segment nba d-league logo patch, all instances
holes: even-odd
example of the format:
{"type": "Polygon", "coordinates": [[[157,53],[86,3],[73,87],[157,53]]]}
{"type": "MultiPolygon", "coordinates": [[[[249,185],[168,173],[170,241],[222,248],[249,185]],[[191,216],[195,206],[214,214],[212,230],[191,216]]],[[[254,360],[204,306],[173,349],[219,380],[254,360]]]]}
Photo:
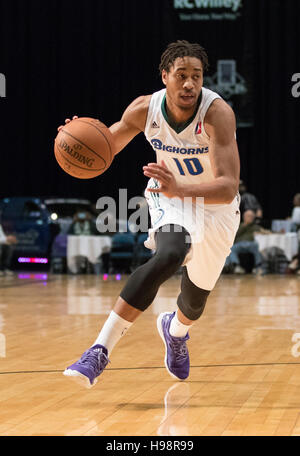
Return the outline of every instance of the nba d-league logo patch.
{"type": "Polygon", "coordinates": [[[196,134],[201,134],[202,130],[202,122],[200,121],[201,122],[197,123],[195,131],[196,134]]]}

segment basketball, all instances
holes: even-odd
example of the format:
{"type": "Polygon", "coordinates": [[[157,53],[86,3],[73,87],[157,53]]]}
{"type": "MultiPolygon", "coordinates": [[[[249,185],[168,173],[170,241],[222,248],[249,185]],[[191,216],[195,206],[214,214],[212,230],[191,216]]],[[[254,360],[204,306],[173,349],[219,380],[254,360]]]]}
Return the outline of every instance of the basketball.
{"type": "Polygon", "coordinates": [[[61,168],[67,173],[72,176],[81,179],[88,179],[96,177],[100,175],[108,169],[112,162],[114,157],[114,144],[112,135],[109,129],[103,123],[96,119],[83,117],[74,120],[63,126],[55,139],[55,143],[54,150],[56,159],[61,168]]]}

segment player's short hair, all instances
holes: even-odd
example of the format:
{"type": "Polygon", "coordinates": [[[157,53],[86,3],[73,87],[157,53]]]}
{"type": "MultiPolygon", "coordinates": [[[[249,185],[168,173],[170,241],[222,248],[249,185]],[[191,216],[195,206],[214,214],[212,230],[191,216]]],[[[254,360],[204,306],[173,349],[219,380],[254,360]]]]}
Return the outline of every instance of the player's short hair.
{"type": "Polygon", "coordinates": [[[197,43],[191,43],[185,40],[178,40],[169,44],[166,49],[162,54],[160,63],[159,67],[160,75],[164,69],[169,73],[170,69],[177,57],[193,57],[198,58],[202,63],[204,73],[209,67],[207,54],[204,48],[197,43]]]}

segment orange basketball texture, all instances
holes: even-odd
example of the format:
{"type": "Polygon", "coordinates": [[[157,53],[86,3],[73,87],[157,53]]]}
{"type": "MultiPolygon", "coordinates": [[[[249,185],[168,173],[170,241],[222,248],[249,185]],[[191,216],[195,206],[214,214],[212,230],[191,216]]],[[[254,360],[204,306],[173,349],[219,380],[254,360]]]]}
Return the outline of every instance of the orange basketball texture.
{"type": "Polygon", "coordinates": [[[67,173],[72,176],[81,179],[89,179],[101,175],[111,164],[115,154],[113,137],[109,129],[101,122],[96,119],[83,117],[74,120],[63,126],[56,137],[54,150],[56,159],[61,168],[67,173]]]}

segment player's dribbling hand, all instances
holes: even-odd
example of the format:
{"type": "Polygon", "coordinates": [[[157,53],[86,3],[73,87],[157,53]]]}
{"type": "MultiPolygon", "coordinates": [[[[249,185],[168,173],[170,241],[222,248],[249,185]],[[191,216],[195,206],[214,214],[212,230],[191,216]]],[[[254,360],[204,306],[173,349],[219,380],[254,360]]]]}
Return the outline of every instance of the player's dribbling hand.
{"type": "Polygon", "coordinates": [[[164,161],[162,160],[161,164],[154,163],[150,163],[146,166],[143,167],[144,175],[148,177],[156,179],[160,182],[160,187],[155,189],[149,188],[147,190],[153,193],[163,193],[166,197],[171,198],[176,197],[180,197],[180,190],[173,174],[167,167],[164,161]]]}
{"type": "MultiPolygon", "coordinates": [[[[66,120],[65,118],[65,124],[69,124],[67,123],[71,122],[71,119],[67,118],[66,120]]],[[[63,125],[59,126],[57,130],[60,131],[63,127],[63,125]]],[[[72,120],[78,119],[78,116],[74,115],[76,116],[73,116],[72,120]]]]}

